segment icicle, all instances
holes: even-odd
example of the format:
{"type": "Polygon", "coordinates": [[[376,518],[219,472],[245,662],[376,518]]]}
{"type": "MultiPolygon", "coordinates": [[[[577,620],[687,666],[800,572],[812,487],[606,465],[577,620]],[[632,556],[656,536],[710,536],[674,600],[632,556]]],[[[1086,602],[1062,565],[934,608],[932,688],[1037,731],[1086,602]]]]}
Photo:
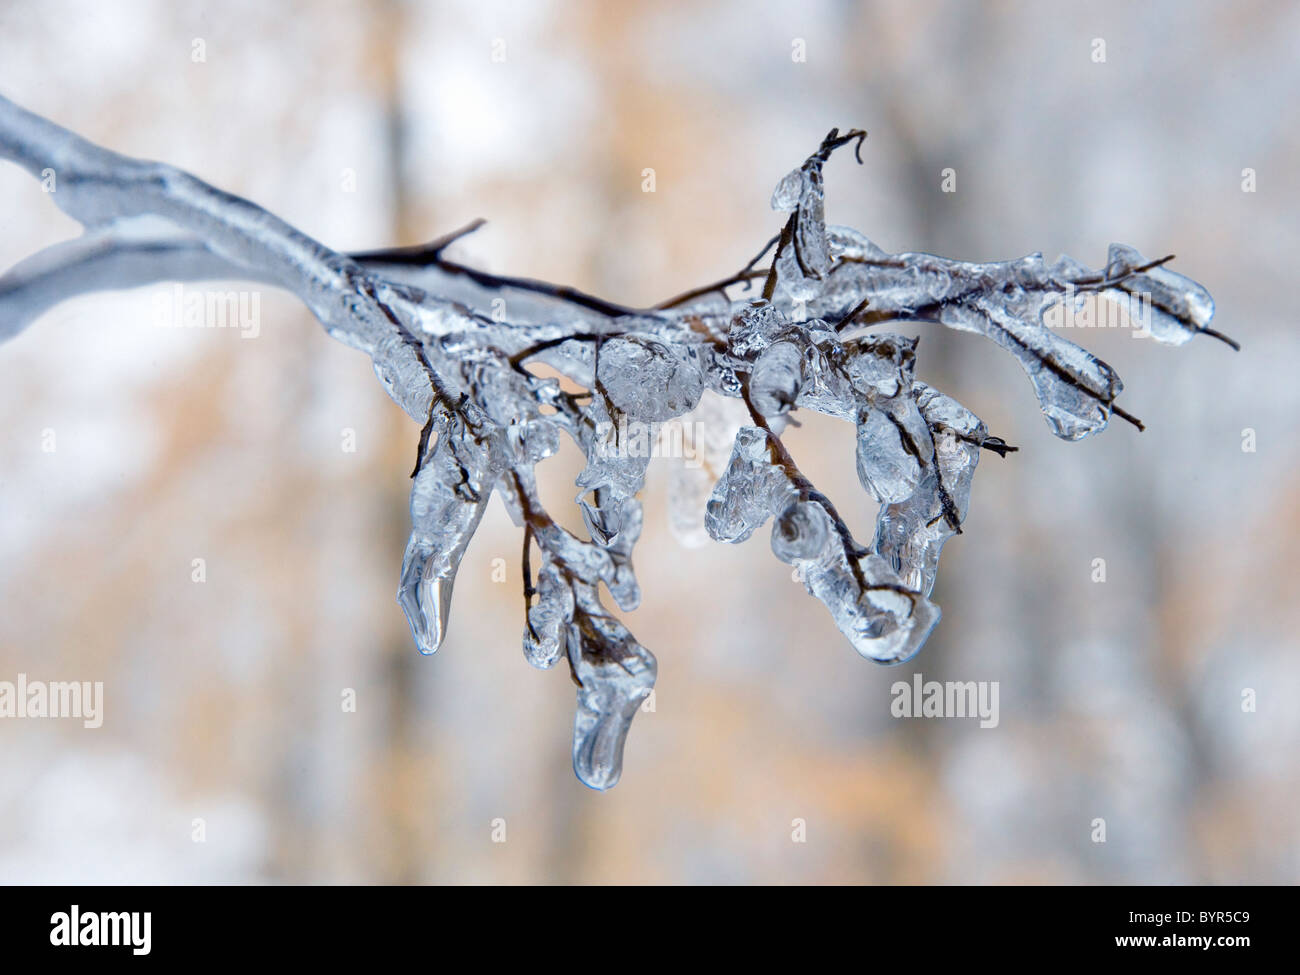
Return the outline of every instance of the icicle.
{"type": "Polygon", "coordinates": [[[579,587],[579,603],[567,640],[569,658],[578,688],[573,743],[573,766],[578,778],[592,789],[603,790],[614,786],[621,776],[624,746],[632,719],[653,688],[657,673],[657,664],[652,654],[638,643],[619,621],[605,614],[591,587],[579,587]]]}
{"type": "Polygon", "coordinates": [[[405,553],[398,597],[419,650],[423,655],[435,653],[445,638],[454,580],[462,557],[484,513],[492,487],[502,467],[499,445],[477,441],[458,417],[443,421],[435,444],[413,482],[410,505],[413,528],[405,553]]]}
{"type": "Polygon", "coordinates": [[[715,484],[727,465],[734,441],[741,427],[749,423],[749,414],[741,401],[706,393],[695,410],[681,418],[683,426],[682,441],[684,457],[674,461],[670,472],[669,513],[670,528],[681,545],[690,548],[701,547],[710,540],[705,524],[707,505],[715,484]]]}

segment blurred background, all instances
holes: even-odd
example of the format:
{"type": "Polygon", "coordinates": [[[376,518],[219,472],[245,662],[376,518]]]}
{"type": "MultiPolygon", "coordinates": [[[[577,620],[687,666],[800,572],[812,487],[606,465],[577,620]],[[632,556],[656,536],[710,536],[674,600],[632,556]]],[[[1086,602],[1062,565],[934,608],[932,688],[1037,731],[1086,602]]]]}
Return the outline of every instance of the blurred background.
{"type": "MultiPolygon", "coordinates": [[[[637,568],[646,598],[627,623],[660,660],[655,709],[633,722],[621,785],[603,795],[584,789],[569,769],[574,689],[563,667],[538,673],[522,659],[519,535],[496,500],[461,567],[448,642],[433,659],[417,656],[394,597],[408,524],[407,495],[418,430],[383,394],[365,357],[332,340],[288,294],[260,290],[260,332],[156,327],[154,287],[69,301],[0,351],[0,679],[104,681],[104,727],[67,720],[0,720],[0,882],[1294,883],[1300,875],[1300,653],[1297,334],[1291,302],[1300,162],[1300,8],[1291,3],[755,3],[78,2],[7,0],[0,7],[0,93],[122,153],[166,160],[259,203],[338,250],[417,243],[485,216],[455,256],[489,270],[565,282],[623,303],[650,303],[734,272],[782,225],[769,193],[832,126],[868,128],[863,167],[841,153],[827,166],[828,221],[859,228],[883,247],[983,260],[1065,252],[1099,267],[1112,240],[1130,244],[1204,283],[1218,300],[1216,327],[1244,343],[1241,354],[1205,338],[1172,350],[1117,329],[1072,335],[1118,369],[1144,434],[1122,423],[1077,445],[1054,440],[1016,363],[975,336],[921,330],[918,375],[964,403],[1021,452],[982,458],[964,534],[947,545],[935,595],[944,619],[917,659],[890,669],[860,659],[758,534],[745,545],[684,549],[668,530],[669,459],[652,464],[637,568]],[[890,686],[919,672],[926,680],[999,681],[1001,723],[892,718],[890,686]]],[[[786,440],[806,471],[868,539],[875,509],[856,482],[851,427],[803,415],[786,440]]],[[[0,164],[0,267],[78,231],[24,172],[0,164]]],[[[572,525],[576,450],[539,468],[550,509],[572,525]]]]}

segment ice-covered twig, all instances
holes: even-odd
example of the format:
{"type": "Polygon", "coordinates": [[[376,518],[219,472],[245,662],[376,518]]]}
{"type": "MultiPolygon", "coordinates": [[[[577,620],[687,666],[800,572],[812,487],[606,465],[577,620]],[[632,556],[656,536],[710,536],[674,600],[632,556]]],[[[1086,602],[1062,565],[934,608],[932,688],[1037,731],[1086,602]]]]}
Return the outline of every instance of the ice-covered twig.
{"type": "Polygon", "coordinates": [[[706,394],[741,400],[749,420],[723,420],[723,450],[702,468],[718,472],[702,523],[715,540],[739,542],[772,519],[771,547],[826,607],[858,653],[883,663],[907,659],[922,646],[940,613],[930,600],[943,542],[962,530],[979,453],[1015,451],[963,407],[915,378],[916,340],[878,330],[890,322],[935,323],[984,335],[1012,354],[1028,375],[1053,433],[1072,441],[1102,430],[1113,414],[1138,422],[1115,404],[1123,385],[1110,367],[1051,329],[1048,314],[1086,299],[1127,303],[1135,323],[1160,342],[1178,344],[1199,333],[1236,344],[1210,327],[1214,304],[1201,286],[1122,245],[1113,245],[1100,271],[1063,257],[1049,265],[1037,254],[1004,263],[971,264],[918,253],[888,254],[856,231],[825,225],[822,169],[835,150],[851,143],[859,154],[866,132],[830,133],[814,153],[778,183],[771,205],[788,216],[781,231],[739,272],[646,309],[631,308],[566,286],[490,274],[447,258],[446,249],[480,222],[420,247],[346,254],[333,251],[263,210],[172,167],[110,153],[0,98],[0,155],[57,184],[54,200],[85,227],[84,235],[35,254],[0,276],[0,340],[14,336],[56,303],[77,294],[163,281],[246,278],[284,287],[301,298],[332,335],[369,355],[390,396],[422,425],[411,496],[412,525],[398,596],[419,650],[433,654],[446,638],[455,573],[494,490],[523,530],[524,651],[531,664],[547,669],[565,657],[578,688],[573,744],[574,769],[585,784],[603,790],[618,781],[629,724],[654,685],[656,660],[600,602],[602,584],[624,612],[640,603],[631,557],[643,523],[639,499],[650,454],[645,441],[662,424],[695,411],[706,394]],[[802,473],[779,431],[798,409],[819,411],[855,424],[858,479],[880,505],[872,544],[858,543],[830,500],[802,473]],[[558,450],[561,436],[572,438],[587,458],[576,496],[590,538],[580,538],[559,526],[539,502],[534,467],[558,450]],[[583,388],[576,394],[533,370],[542,363],[583,388]]]}

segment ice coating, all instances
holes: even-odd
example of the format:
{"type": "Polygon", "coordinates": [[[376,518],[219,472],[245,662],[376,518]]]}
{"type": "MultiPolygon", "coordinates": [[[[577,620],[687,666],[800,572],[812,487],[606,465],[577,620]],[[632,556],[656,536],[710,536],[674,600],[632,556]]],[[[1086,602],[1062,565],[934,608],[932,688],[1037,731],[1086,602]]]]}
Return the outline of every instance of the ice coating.
{"type": "Polygon", "coordinates": [[[707,392],[694,411],[680,418],[682,457],[670,458],[669,525],[678,542],[688,548],[702,547],[711,541],[705,523],[708,502],[717,481],[726,467],[737,434],[742,426],[748,425],[749,417],[742,402],[707,392]]]}
{"type": "Polygon", "coordinates": [[[604,613],[590,587],[582,586],[579,591],[579,604],[568,637],[569,658],[578,687],[573,739],[573,767],[578,778],[591,788],[602,790],[615,785],[621,776],[624,747],[631,721],[654,687],[658,665],[652,654],[638,643],[618,620],[604,613]]]}
{"type": "Polygon", "coordinates": [[[938,619],[939,611],[923,594],[908,588],[882,559],[873,553],[863,556],[849,550],[849,542],[834,523],[834,518],[820,502],[804,499],[791,504],[774,523],[771,546],[777,556],[795,567],[808,592],[825,604],[839,629],[861,656],[886,664],[906,660],[918,651],[938,619]]]}
{"type": "Polygon", "coordinates": [[[453,587],[460,561],[484,513],[493,481],[504,466],[498,442],[478,442],[465,435],[464,420],[451,417],[440,424],[433,449],[414,478],[410,502],[412,529],[404,557],[399,600],[420,653],[434,654],[445,638],[453,587]]]}
{"type": "Polygon", "coordinates": [[[803,349],[800,344],[789,340],[773,342],[759,356],[754,365],[750,380],[750,396],[756,408],[760,413],[769,418],[783,415],[795,406],[803,385],[803,349]]]}
{"type": "Polygon", "coordinates": [[[772,196],[772,208],[779,212],[790,212],[791,216],[782,237],[782,244],[774,260],[779,286],[792,300],[801,301],[816,296],[820,288],[820,282],[831,266],[831,257],[824,216],[824,190],[822,168],[834,149],[855,140],[860,144],[866,133],[856,130],[841,137],[834,129],[816,153],[781,180],[772,196]]]}
{"type": "Polygon", "coordinates": [[[524,635],[524,654],[530,664],[541,669],[550,669],[566,652],[566,638],[568,626],[573,617],[575,602],[573,593],[555,562],[548,557],[539,570],[537,588],[538,602],[527,610],[527,624],[524,635]]]}
{"type": "Polygon", "coordinates": [[[704,386],[697,350],[692,346],[675,346],[634,336],[613,338],[599,345],[597,356],[597,379],[610,404],[619,412],[644,423],[660,422],[694,409],[702,394],[704,386]]]}
{"type": "Polygon", "coordinates": [[[738,432],[730,461],[724,474],[719,480],[707,505],[705,522],[709,535],[717,541],[734,543],[743,541],[777,512],[783,509],[796,492],[787,473],[770,462],[769,434],[760,427],[746,426],[738,432]]]}
{"type": "Polygon", "coordinates": [[[895,403],[887,403],[880,408],[864,407],[858,424],[856,442],[856,463],[860,482],[879,502],[890,503],[905,500],[915,492],[923,471],[933,453],[929,433],[913,402],[909,399],[895,403]]]}
{"type": "Polygon", "coordinates": [[[1181,345],[1197,333],[1206,332],[1215,311],[1214,301],[1206,289],[1190,279],[1163,266],[1151,267],[1147,270],[1135,270],[1151,263],[1132,247],[1113,243],[1109,249],[1106,273],[1111,278],[1126,275],[1126,279],[1117,286],[1104,290],[1103,295],[1110,300],[1119,302],[1134,320],[1133,324],[1158,341],[1168,344],[1181,345]]]}
{"type": "Polygon", "coordinates": [[[928,596],[932,592],[943,542],[960,532],[969,505],[971,484],[982,446],[989,440],[982,422],[957,402],[918,382],[914,394],[919,410],[931,432],[933,451],[917,489],[907,498],[882,506],[878,513],[873,550],[891,566],[905,586],[928,596]]]}
{"type": "MultiPolygon", "coordinates": [[[[576,480],[580,491],[576,498],[587,530],[593,539],[605,545],[613,545],[619,540],[634,506],[639,506],[634,497],[642,487],[650,457],[649,443],[644,443],[644,449],[634,449],[628,439],[628,425],[616,423],[604,398],[593,398],[585,418],[585,451],[589,461],[576,480]]],[[[641,440],[648,440],[648,429],[642,423],[630,433],[641,440]]]]}
{"type": "Polygon", "coordinates": [[[865,133],[832,131],[815,151],[779,182],[770,202],[785,220],[769,248],[739,274],[646,309],[632,309],[564,286],[490,274],[449,260],[444,249],[477,224],[422,247],[346,255],[312,239],[260,207],[172,167],[111,153],[0,97],[0,154],[34,175],[58,171],[56,203],[87,231],[31,256],[0,275],[0,341],[18,334],[58,302],[79,294],[160,282],[247,279],[281,286],[301,298],[333,337],[369,356],[382,387],[421,427],[410,500],[411,528],[397,593],[418,650],[429,655],[454,638],[449,611],[457,571],[494,490],[523,532],[524,652],[528,663],[545,670],[565,658],[578,688],[571,757],[579,780],[598,791],[618,782],[629,725],[655,685],[656,659],[601,602],[602,585],[623,612],[641,601],[631,558],[642,530],[641,492],[659,424],[691,424],[691,457],[675,457],[672,528],[690,541],[742,542],[770,520],[774,556],[792,566],[859,655],[884,663],[903,661],[920,649],[940,616],[931,600],[942,545],[962,528],[981,451],[1010,452],[973,413],[915,378],[917,342],[879,328],[894,322],[936,324],[985,336],[1021,363],[1054,434],[1071,441],[1099,432],[1116,415],[1138,424],[1115,403],[1123,388],[1114,370],[1055,329],[1050,313],[1092,298],[1122,304],[1141,333],[1176,346],[1201,333],[1236,345],[1210,327],[1215,305],[1204,287],[1128,247],[1113,244],[1100,270],[1063,256],[1049,266],[1039,254],[995,264],[956,261],[921,253],[888,253],[855,229],[826,225],[823,167],[838,147],[861,148],[865,133]],[[807,480],[780,435],[800,409],[820,412],[856,425],[855,461],[862,488],[881,503],[871,545],[857,543],[830,499],[807,480]],[[575,487],[588,538],[562,529],[544,508],[536,489],[536,466],[557,453],[566,436],[587,458],[575,487]],[[770,267],[753,270],[770,250],[770,267]]]}

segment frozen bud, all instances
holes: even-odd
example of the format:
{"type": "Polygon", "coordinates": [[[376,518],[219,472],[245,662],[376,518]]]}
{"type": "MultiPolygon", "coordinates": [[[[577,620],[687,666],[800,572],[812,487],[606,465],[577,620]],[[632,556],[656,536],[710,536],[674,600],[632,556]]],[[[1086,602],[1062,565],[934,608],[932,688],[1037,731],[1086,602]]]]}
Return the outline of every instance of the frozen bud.
{"type": "Polygon", "coordinates": [[[603,343],[598,354],[598,376],[605,394],[616,409],[632,420],[647,423],[661,422],[694,409],[703,394],[704,382],[697,350],[689,345],[674,346],[648,339],[615,337],[603,343]]]}
{"type": "Polygon", "coordinates": [[[906,394],[911,390],[914,375],[916,339],[890,334],[882,334],[863,338],[848,344],[849,355],[846,371],[853,386],[860,394],[891,398],[906,394]]]}
{"type": "Polygon", "coordinates": [[[792,564],[799,560],[817,559],[825,551],[831,528],[828,515],[819,503],[808,501],[798,501],[787,508],[774,522],[771,538],[771,546],[775,555],[784,562],[792,564]]]}
{"type": "Polygon", "coordinates": [[[752,372],[750,388],[753,405],[764,416],[770,417],[786,414],[794,405],[803,383],[803,355],[801,347],[790,341],[779,341],[769,346],[759,357],[752,372]]]}
{"type": "Polygon", "coordinates": [[[735,315],[729,328],[728,340],[731,353],[739,358],[748,359],[765,349],[789,324],[773,306],[765,302],[758,302],[747,306],[735,315]]]}
{"type": "Polygon", "coordinates": [[[784,176],[773,192],[770,205],[775,212],[792,212],[798,208],[804,191],[805,183],[805,175],[802,169],[797,169],[784,176]]]}
{"type": "MultiPolygon", "coordinates": [[[[1165,267],[1154,267],[1144,272],[1131,274],[1123,288],[1113,288],[1103,292],[1103,296],[1127,314],[1133,327],[1163,343],[1179,345],[1207,328],[1215,313],[1215,304],[1208,291],[1196,282],[1165,267]]],[[[1106,273],[1113,278],[1148,264],[1147,260],[1135,249],[1124,245],[1112,244],[1109,251],[1106,273]]]]}

